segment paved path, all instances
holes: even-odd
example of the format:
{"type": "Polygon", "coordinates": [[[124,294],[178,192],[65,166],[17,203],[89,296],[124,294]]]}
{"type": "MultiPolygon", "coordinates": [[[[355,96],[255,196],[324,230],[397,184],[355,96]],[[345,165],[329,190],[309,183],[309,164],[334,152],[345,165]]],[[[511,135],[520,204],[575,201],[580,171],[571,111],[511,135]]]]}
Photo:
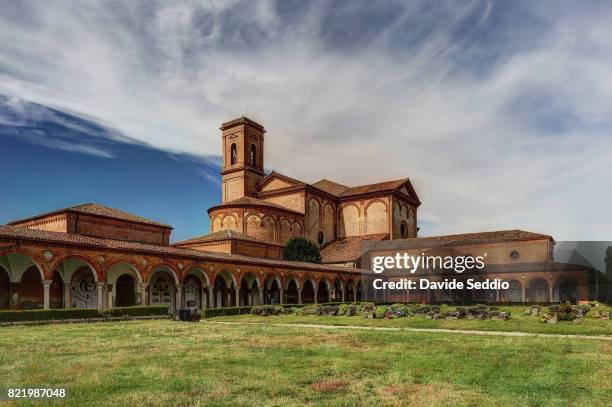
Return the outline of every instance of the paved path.
{"type": "Polygon", "coordinates": [[[381,327],[359,326],[349,325],[351,326],[316,324],[303,324],[297,323],[293,324],[285,323],[240,322],[217,321],[201,320],[205,323],[228,325],[263,325],[268,326],[291,327],[313,328],[322,329],[338,329],[361,330],[388,331],[399,331],[437,333],[447,333],[492,336],[525,337],[562,338],[563,339],[582,339],[597,340],[612,341],[612,336],[602,335],[582,335],[560,334],[533,333],[521,332],[488,331],[476,330],[465,330],[426,328],[392,327],[381,327]]]}

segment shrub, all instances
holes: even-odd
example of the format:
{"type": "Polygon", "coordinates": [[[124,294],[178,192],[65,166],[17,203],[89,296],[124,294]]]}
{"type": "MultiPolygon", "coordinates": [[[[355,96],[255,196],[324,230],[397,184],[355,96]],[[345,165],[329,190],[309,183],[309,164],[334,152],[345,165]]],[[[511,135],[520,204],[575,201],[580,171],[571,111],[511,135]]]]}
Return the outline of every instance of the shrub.
{"type": "Polygon", "coordinates": [[[347,310],[344,315],[349,316],[355,316],[363,312],[362,306],[358,304],[349,304],[347,310]]]}
{"type": "Polygon", "coordinates": [[[423,305],[419,305],[415,310],[416,313],[421,314],[425,314],[431,311],[432,309],[433,308],[429,305],[425,305],[427,304],[423,305]]]}
{"type": "Polygon", "coordinates": [[[250,313],[256,315],[263,316],[278,315],[282,313],[285,313],[285,308],[281,306],[275,305],[265,305],[261,306],[255,306],[250,309],[250,313]]]}
{"type": "Polygon", "coordinates": [[[345,316],[343,315],[348,315],[349,309],[349,304],[343,304],[340,304],[338,310],[338,315],[345,316]]]}
{"type": "Polygon", "coordinates": [[[375,317],[375,313],[376,307],[374,304],[370,303],[366,303],[362,305],[362,314],[364,318],[372,319],[375,317]]]}
{"type": "Polygon", "coordinates": [[[384,319],[387,315],[388,307],[384,306],[376,306],[375,309],[375,318],[378,319],[384,319]]]}
{"type": "Polygon", "coordinates": [[[337,315],[339,310],[339,306],[337,305],[322,305],[320,315],[327,316],[333,316],[337,315]]]}
{"type": "Polygon", "coordinates": [[[317,304],[311,304],[306,306],[301,309],[302,313],[302,315],[321,315],[321,305],[317,304]]]}
{"type": "Polygon", "coordinates": [[[397,303],[396,304],[392,304],[389,308],[389,310],[395,318],[396,317],[406,317],[412,315],[412,310],[407,306],[403,304],[397,303]]]}

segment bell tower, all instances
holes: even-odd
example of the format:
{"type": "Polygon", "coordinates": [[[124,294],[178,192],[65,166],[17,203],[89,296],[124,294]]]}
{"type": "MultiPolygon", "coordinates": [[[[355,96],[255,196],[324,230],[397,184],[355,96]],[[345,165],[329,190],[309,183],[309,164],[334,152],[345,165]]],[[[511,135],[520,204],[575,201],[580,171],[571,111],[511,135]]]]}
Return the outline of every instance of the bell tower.
{"type": "Polygon", "coordinates": [[[221,171],[222,179],[222,202],[225,203],[246,196],[255,196],[257,192],[256,186],[259,180],[265,176],[264,169],[264,127],[254,121],[244,117],[236,119],[223,123],[220,129],[222,133],[223,157],[223,166],[221,171]]]}

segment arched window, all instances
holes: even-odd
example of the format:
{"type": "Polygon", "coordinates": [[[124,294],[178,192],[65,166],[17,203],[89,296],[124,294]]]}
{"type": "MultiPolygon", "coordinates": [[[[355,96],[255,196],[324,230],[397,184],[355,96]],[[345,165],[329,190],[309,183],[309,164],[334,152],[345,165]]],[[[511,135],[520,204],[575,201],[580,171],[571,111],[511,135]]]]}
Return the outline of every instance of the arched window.
{"type": "Polygon", "coordinates": [[[320,246],[324,244],[325,242],[325,236],[323,232],[321,231],[319,231],[317,235],[317,241],[319,245],[320,246]]]}
{"type": "Polygon", "coordinates": [[[250,150],[250,160],[251,166],[256,167],[257,165],[256,150],[256,146],[253,144],[252,143],[250,150]]]}
{"type": "Polygon", "coordinates": [[[235,165],[237,162],[237,147],[235,143],[234,142],[231,146],[231,165],[235,165]]]}
{"type": "Polygon", "coordinates": [[[402,239],[403,239],[407,238],[408,234],[408,228],[406,222],[403,221],[400,226],[400,235],[402,239]]]}

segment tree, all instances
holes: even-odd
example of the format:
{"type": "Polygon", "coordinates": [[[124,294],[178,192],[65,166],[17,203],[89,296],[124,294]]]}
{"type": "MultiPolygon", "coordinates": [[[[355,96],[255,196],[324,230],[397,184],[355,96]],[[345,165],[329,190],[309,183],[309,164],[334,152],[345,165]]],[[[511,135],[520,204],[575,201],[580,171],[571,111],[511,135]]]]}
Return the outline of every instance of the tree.
{"type": "Polygon", "coordinates": [[[313,242],[301,237],[297,237],[289,240],[283,251],[283,259],[290,261],[299,261],[313,263],[321,263],[321,255],[318,246],[313,242]]]}

